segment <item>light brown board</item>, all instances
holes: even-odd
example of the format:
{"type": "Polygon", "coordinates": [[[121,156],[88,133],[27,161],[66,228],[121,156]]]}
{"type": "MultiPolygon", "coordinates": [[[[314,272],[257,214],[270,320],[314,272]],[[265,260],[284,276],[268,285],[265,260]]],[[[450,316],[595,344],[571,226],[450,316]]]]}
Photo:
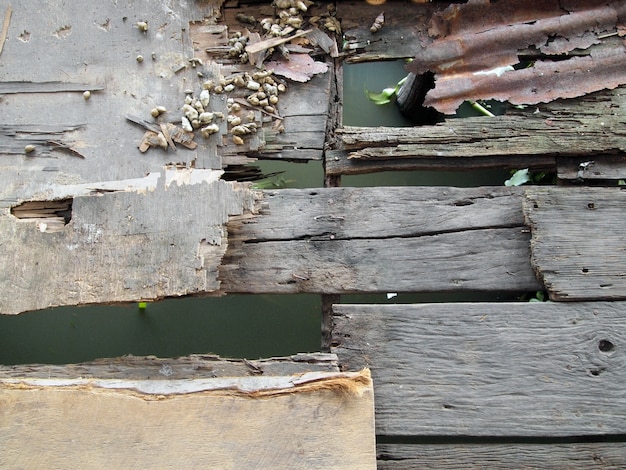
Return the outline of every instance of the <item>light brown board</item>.
{"type": "Polygon", "coordinates": [[[508,188],[477,188],[471,189],[406,187],[402,188],[338,188],[265,191],[257,204],[258,216],[232,217],[228,225],[229,246],[220,269],[221,287],[226,292],[315,292],[319,293],[460,291],[467,290],[518,291],[535,290],[541,288],[530,269],[528,257],[528,232],[520,219],[519,190],[508,188]]]}
{"type": "Polygon", "coordinates": [[[529,443],[525,444],[427,444],[419,445],[397,444],[378,444],[377,449],[378,460],[377,465],[378,470],[420,470],[425,468],[440,469],[502,469],[521,468],[532,470],[575,468],[604,470],[609,469],[617,470],[626,467],[626,447],[623,442],[598,443],[544,444],[529,443]]]}
{"type": "Polygon", "coordinates": [[[524,204],[525,215],[532,230],[531,250],[533,266],[537,273],[544,281],[552,298],[560,300],[604,299],[626,299],[626,241],[621,227],[626,201],[626,193],[619,188],[545,187],[535,187],[527,189],[524,204]]]}
{"type": "Polygon", "coordinates": [[[2,380],[0,384],[0,439],[3,443],[0,461],[1,468],[204,468],[235,469],[251,468],[352,469],[374,469],[376,465],[373,417],[373,390],[367,371],[349,374],[321,372],[294,376],[234,378],[229,384],[225,379],[147,381],[79,379],[62,382],[58,379],[2,380]]]}
{"type": "Polygon", "coordinates": [[[351,369],[369,365],[376,387],[376,434],[391,436],[505,436],[546,437],[621,434],[626,426],[626,397],[624,391],[626,320],[624,303],[475,303],[396,305],[336,305],[332,351],[338,355],[341,367],[351,369]]]}

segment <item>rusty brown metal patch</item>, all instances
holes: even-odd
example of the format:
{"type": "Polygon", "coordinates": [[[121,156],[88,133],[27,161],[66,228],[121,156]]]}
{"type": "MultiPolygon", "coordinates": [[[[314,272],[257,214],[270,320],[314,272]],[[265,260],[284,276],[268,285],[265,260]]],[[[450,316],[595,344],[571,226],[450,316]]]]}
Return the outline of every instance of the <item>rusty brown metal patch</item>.
{"type": "Polygon", "coordinates": [[[427,96],[424,105],[433,107],[446,114],[452,114],[464,100],[494,99],[519,104],[535,104],[561,98],[575,97],[603,89],[612,89],[626,82],[626,44],[621,39],[626,21],[626,1],[601,2],[588,0],[552,1],[514,0],[490,3],[484,0],[471,0],[465,4],[455,4],[433,15],[429,24],[429,34],[436,39],[429,45],[421,48],[407,69],[417,75],[429,71],[436,73],[435,87],[427,96]],[[503,72],[503,68],[518,65],[521,52],[535,51],[541,59],[530,63],[529,67],[503,72]]]}

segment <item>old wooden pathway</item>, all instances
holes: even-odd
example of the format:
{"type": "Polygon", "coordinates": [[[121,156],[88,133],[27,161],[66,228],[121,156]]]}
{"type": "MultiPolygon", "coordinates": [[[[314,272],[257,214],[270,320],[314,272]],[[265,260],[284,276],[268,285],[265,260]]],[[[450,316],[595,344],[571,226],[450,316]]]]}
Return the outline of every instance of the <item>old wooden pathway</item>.
{"type": "MultiPolygon", "coordinates": [[[[317,293],[325,300],[320,353],[256,361],[234,361],[204,355],[177,359],[121,358],[67,366],[0,366],[0,466],[108,466],[250,468],[617,468],[626,467],[626,397],[623,380],[626,363],[626,245],[622,219],[626,196],[618,182],[626,178],[626,88],[620,87],[493,117],[457,119],[415,128],[356,128],[342,125],[342,67],[343,63],[411,57],[422,25],[441,4],[386,4],[386,26],[374,37],[369,28],[381,9],[358,1],[309,4],[310,40],[290,47],[289,54],[312,56],[325,71],[304,82],[276,81],[288,85],[275,108],[252,105],[230,82],[255,68],[241,62],[232,35],[254,29],[247,21],[274,15],[268,2],[150,0],[89,2],[29,0],[3,6],[4,24],[0,39],[0,153],[3,163],[0,175],[0,314],[13,314],[55,306],[139,301],[189,295],[317,293]],[[341,176],[391,170],[451,170],[481,168],[527,168],[555,172],[558,185],[520,187],[341,187],[341,176]],[[252,190],[248,184],[224,180],[223,175],[257,159],[323,160],[325,188],[252,190]],[[375,292],[520,294],[544,290],[551,301],[373,305],[342,305],[341,294],[375,292]],[[203,112],[211,113],[215,129],[200,135],[209,121],[196,125],[194,142],[180,128],[181,107],[197,105],[204,89],[211,91],[203,112]],[[228,113],[250,118],[246,130],[234,135],[228,113]],[[341,25],[346,43],[338,45],[332,33],[341,25]],[[142,138],[154,145],[141,153],[142,138]]],[[[256,61],[266,45],[251,34],[250,57],[256,61]]]]}

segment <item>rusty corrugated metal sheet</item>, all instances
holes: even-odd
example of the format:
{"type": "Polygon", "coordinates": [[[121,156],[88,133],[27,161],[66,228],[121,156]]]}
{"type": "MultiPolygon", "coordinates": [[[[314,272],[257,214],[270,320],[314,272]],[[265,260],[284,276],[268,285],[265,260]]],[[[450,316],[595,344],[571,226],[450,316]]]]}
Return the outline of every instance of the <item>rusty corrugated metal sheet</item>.
{"type": "Polygon", "coordinates": [[[427,95],[425,105],[434,107],[445,114],[452,114],[464,100],[493,99],[519,104],[531,104],[578,96],[605,88],[613,88],[626,82],[626,43],[608,36],[622,34],[626,16],[626,0],[607,2],[585,0],[553,1],[513,0],[490,3],[485,0],[471,0],[466,4],[455,4],[430,18],[429,34],[436,38],[433,43],[421,49],[406,69],[418,74],[431,71],[436,74],[435,88],[427,95]],[[538,60],[530,67],[508,72],[501,75],[483,73],[497,68],[519,64],[519,53],[530,48],[535,49],[541,54],[557,56],[559,60],[538,60]],[[569,57],[570,52],[586,50],[585,57],[569,57]]]}

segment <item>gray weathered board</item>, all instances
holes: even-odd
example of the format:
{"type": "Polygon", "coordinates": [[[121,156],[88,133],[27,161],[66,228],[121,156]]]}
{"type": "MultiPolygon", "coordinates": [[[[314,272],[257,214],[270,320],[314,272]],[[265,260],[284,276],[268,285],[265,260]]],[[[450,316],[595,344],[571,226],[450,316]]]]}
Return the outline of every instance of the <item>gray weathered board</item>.
{"type": "MultiPolygon", "coordinates": [[[[28,198],[49,184],[80,184],[139,178],[168,166],[204,169],[221,169],[225,165],[249,162],[260,154],[249,145],[235,146],[226,134],[226,120],[220,122],[220,132],[206,139],[196,135],[197,149],[191,150],[179,145],[177,151],[154,148],[142,153],[137,149],[146,130],[126,120],[124,116],[133,115],[150,122],[157,122],[149,115],[152,108],[160,104],[169,110],[158,120],[179,123],[186,90],[198,96],[204,80],[232,72],[232,67],[215,62],[195,42],[203,27],[218,31],[221,42],[228,41],[228,25],[216,24],[223,1],[142,0],[121,4],[112,0],[97,3],[81,0],[70,2],[34,0],[14,4],[0,61],[0,89],[2,108],[0,127],[0,153],[3,163],[0,179],[0,200],[10,202],[28,198]],[[203,61],[203,66],[192,67],[189,59],[196,57],[203,61]],[[148,22],[148,31],[142,32],[136,25],[138,21],[148,22]],[[35,151],[25,154],[26,145],[36,145],[35,151]],[[90,100],[83,99],[83,91],[92,91],[90,100]]],[[[279,110],[285,117],[283,135],[273,131],[269,121],[257,140],[265,140],[267,158],[322,159],[329,102],[329,87],[334,75],[332,70],[316,78],[305,84],[288,83],[288,92],[281,96],[279,110]]],[[[226,113],[227,94],[213,94],[209,109],[226,113]]],[[[259,112],[256,117],[260,123],[264,119],[259,112]]]]}
{"type": "Polygon", "coordinates": [[[21,202],[15,205],[17,209],[4,208],[0,213],[0,241],[4,254],[0,259],[0,312],[9,314],[61,305],[119,302],[213,292],[219,288],[216,269],[226,249],[225,223],[231,215],[239,215],[251,208],[253,195],[245,185],[218,180],[222,171],[181,169],[153,173],[141,179],[78,185],[50,186],[39,194],[35,201],[67,201],[71,206],[71,220],[66,220],[39,208],[20,212],[21,202]]]}
{"type": "Polygon", "coordinates": [[[390,436],[440,436],[547,437],[622,434],[626,426],[626,397],[624,391],[626,320],[624,303],[489,303],[390,305],[334,305],[333,351],[338,355],[340,366],[350,370],[365,366],[370,367],[376,387],[376,434],[390,436]]]}
{"type": "Polygon", "coordinates": [[[300,363],[300,374],[284,376],[250,375],[215,378],[162,378],[154,380],[122,378],[75,378],[71,372],[68,378],[36,378],[29,372],[24,377],[0,378],[0,467],[5,468],[207,468],[232,469],[264,468],[339,469],[376,469],[372,381],[367,370],[352,373],[307,371],[300,363]]]}
{"type": "Polygon", "coordinates": [[[455,469],[498,469],[557,470],[577,468],[581,469],[614,470],[623,469],[626,465],[626,446],[621,442],[604,443],[600,442],[591,443],[531,443],[451,444],[377,444],[377,470],[421,470],[426,468],[450,470],[455,469]]]}
{"type": "Polygon", "coordinates": [[[248,214],[230,219],[228,224],[229,246],[219,270],[222,290],[226,292],[280,293],[417,292],[444,291],[533,291],[541,288],[530,268],[529,251],[530,234],[521,217],[521,191],[517,188],[475,188],[471,189],[402,187],[398,188],[334,188],[263,191],[255,209],[258,215],[248,214]]]}
{"type": "MultiPolygon", "coordinates": [[[[560,100],[504,116],[450,119],[436,125],[408,128],[370,128],[345,126],[337,129],[338,148],[328,154],[325,170],[330,174],[355,174],[375,171],[420,169],[425,170],[490,168],[555,168],[557,156],[576,158],[576,164],[594,159],[601,163],[605,157],[610,161],[616,156],[626,156],[626,139],[622,130],[626,122],[625,104],[626,88],[621,87],[614,90],[598,92],[575,100],[560,100]]],[[[613,178],[623,176],[623,172],[613,172],[613,178]]],[[[574,178],[589,176],[577,173],[574,178]]],[[[558,161],[567,162],[564,157],[558,161]]]]}
{"type": "Polygon", "coordinates": [[[553,187],[533,187],[526,191],[524,201],[524,213],[533,234],[531,245],[533,267],[544,282],[552,298],[556,300],[626,299],[626,237],[621,226],[626,205],[626,194],[620,187],[604,188],[573,187],[569,188],[553,187]]]}

